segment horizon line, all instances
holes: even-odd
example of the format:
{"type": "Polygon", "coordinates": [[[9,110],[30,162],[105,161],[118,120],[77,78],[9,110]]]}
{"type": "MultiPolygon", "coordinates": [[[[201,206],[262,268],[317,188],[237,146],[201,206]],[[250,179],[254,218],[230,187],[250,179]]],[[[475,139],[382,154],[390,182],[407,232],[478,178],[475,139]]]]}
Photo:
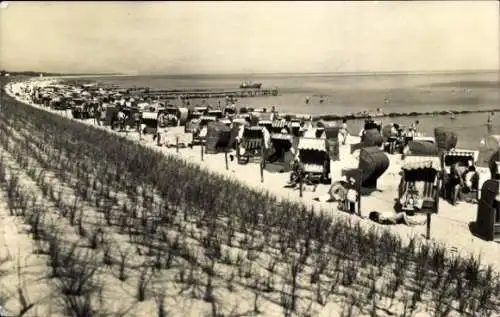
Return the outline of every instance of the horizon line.
{"type": "Polygon", "coordinates": [[[369,75],[382,74],[386,75],[397,74],[426,74],[469,73],[487,73],[498,72],[500,76],[500,68],[498,69],[473,69],[451,70],[436,70],[414,71],[404,71],[406,70],[398,71],[348,71],[338,72],[334,71],[328,72],[252,72],[216,73],[212,72],[200,73],[141,73],[121,73],[118,75],[127,76],[195,76],[218,75],[225,75],[229,76],[238,75],[328,75],[332,74],[345,75],[355,75],[364,74],[369,75]]]}
{"type": "Polygon", "coordinates": [[[397,71],[349,71],[337,72],[333,71],[329,72],[252,72],[216,73],[212,72],[200,73],[167,73],[169,72],[161,73],[124,72],[82,73],[69,73],[45,71],[31,71],[27,70],[15,71],[2,70],[3,72],[10,73],[27,73],[50,74],[55,74],[46,76],[111,76],[208,76],[212,75],[221,76],[249,75],[253,76],[264,75],[361,75],[359,74],[368,75],[402,75],[409,74],[413,75],[424,74],[449,74],[472,73],[487,73],[498,72],[500,76],[500,68],[498,69],[472,69],[450,70],[435,70],[413,71],[407,71],[403,70],[397,71]]]}

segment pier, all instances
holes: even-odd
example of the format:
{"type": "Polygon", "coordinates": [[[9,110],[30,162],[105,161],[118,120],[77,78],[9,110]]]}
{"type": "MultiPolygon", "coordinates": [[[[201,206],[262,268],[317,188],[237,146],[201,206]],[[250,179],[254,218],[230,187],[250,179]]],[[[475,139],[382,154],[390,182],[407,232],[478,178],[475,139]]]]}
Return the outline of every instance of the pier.
{"type": "Polygon", "coordinates": [[[274,96],[278,96],[278,88],[274,89],[249,89],[227,90],[200,90],[196,89],[182,90],[159,90],[137,89],[129,89],[129,93],[136,93],[148,97],[170,100],[181,99],[197,99],[220,98],[246,98],[251,97],[274,96]]]}

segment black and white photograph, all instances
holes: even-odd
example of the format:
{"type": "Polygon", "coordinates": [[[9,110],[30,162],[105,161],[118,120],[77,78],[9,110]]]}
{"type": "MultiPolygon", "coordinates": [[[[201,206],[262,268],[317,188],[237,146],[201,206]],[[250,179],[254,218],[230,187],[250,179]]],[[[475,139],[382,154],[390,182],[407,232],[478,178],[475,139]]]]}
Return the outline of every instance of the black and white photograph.
{"type": "Polygon", "coordinates": [[[496,1],[0,1],[0,317],[446,317],[500,317],[500,3],[496,1]]]}

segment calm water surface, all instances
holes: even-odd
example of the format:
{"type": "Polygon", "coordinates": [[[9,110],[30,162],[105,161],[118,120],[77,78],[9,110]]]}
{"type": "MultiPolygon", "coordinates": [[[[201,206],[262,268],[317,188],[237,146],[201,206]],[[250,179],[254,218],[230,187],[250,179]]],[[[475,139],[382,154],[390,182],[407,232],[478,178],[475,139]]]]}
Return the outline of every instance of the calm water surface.
{"type": "MultiPolygon", "coordinates": [[[[261,82],[264,88],[279,88],[279,97],[265,97],[243,98],[237,101],[237,106],[262,107],[270,108],[274,104],[280,112],[318,114],[339,114],[354,113],[366,110],[373,111],[377,108],[382,108],[385,113],[396,112],[400,113],[440,111],[445,110],[474,110],[500,108],[500,81],[498,72],[484,72],[480,73],[439,73],[417,74],[302,74],[244,75],[197,75],[155,76],[132,76],[92,78],[101,83],[118,85],[123,88],[136,87],[148,87],[152,89],[237,89],[240,83],[247,80],[261,82]],[[305,103],[306,97],[310,100],[309,104],[305,103]]],[[[495,116],[493,130],[488,131],[485,124],[487,119],[487,113],[458,115],[454,121],[447,116],[435,116],[419,117],[423,131],[432,135],[436,126],[447,126],[455,130],[459,136],[459,147],[478,148],[481,138],[489,134],[500,134],[500,111],[495,116]]],[[[416,117],[400,117],[396,118],[383,118],[385,124],[394,120],[401,124],[406,125],[414,121],[416,117]]],[[[200,104],[204,102],[217,105],[219,101],[223,104],[224,100],[210,99],[208,100],[191,100],[191,104],[200,104]]],[[[362,122],[355,120],[348,123],[356,133],[360,130],[362,122]]]]}

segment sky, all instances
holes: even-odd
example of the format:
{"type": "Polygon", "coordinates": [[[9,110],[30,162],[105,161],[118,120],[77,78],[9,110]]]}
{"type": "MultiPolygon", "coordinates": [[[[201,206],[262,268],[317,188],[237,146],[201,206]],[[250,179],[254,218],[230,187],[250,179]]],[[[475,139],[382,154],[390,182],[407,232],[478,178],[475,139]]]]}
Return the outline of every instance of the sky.
{"type": "Polygon", "coordinates": [[[368,1],[364,2],[76,2],[8,2],[0,7],[0,69],[76,73],[97,73],[160,74],[335,72],[447,71],[462,70],[500,70],[500,40],[499,3],[495,1],[430,1],[424,2],[368,1]]]}

